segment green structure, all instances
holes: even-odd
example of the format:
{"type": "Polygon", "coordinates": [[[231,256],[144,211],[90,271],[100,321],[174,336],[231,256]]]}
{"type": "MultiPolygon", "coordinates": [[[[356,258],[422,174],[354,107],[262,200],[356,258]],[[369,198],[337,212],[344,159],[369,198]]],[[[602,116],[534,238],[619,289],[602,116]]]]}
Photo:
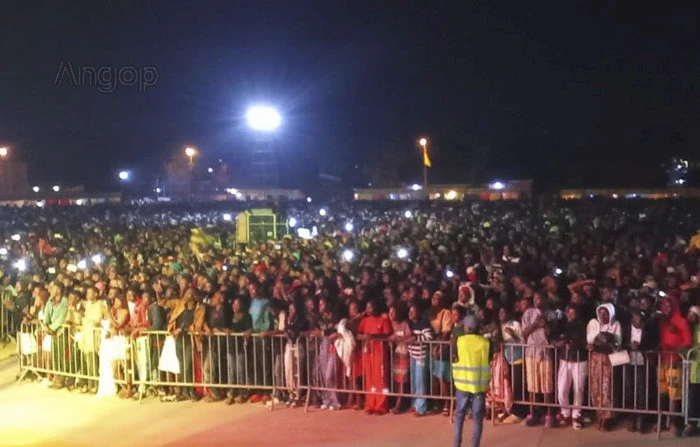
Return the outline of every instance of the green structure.
{"type": "Polygon", "coordinates": [[[286,219],[281,219],[279,215],[275,213],[270,209],[252,209],[239,214],[236,218],[236,242],[240,244],[251,244],[273,240],[278,240],[288,233],[288,228],[286,219]]]}

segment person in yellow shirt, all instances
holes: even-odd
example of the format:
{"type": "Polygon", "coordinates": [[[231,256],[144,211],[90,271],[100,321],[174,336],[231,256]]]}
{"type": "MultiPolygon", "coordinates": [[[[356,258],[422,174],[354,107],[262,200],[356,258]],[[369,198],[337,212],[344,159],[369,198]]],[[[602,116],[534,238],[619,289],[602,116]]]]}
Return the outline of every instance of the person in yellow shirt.
{"type": "Polygon", "coordinates": [[[452,366],[453,380],[456,390],[456,416],[454,424],[454,447],[461,447],[462,441],[463,424],[469,407],[471,407],[474,424],[472,434],[472,447],[479,447],[481,438],[485,408],[485,398],[490,380],[489,351],[489,340],[477,333],[478,319],[472,315],[468,315],[463,319],[464,334],[457,339],[457,357],[452,366]]]}

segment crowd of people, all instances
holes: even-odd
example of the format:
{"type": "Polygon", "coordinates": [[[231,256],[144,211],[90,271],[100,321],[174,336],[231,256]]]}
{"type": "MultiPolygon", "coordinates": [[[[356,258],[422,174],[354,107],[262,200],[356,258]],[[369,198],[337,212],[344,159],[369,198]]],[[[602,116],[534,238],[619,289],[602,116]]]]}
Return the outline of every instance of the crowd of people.
{"type": "MultiPolygon", "coordinates": [[[[649,430],[648,411],[680,412],[684,389],[682,363],[687,350],[700,345],[700,252],[690,240],[700,228],[700,214],[696,202],[676,201],[547,201],[407,203],[395,202],[284,203],[271,205],[299,227],[314,229],[312,238],[289,237],[242,246],[235,243],[234,215],[244,203],[26,208],[0,208],[0,228],[5,244],[0,253],[6,321],[9,331],[42,337],[27,363],[40,371],[36,376],[53,388],[71,387],[85,393],[116,394],[128,398],[154,392],[165,402],[184,399],[300,405],[307,397],[312,405],[331,410],[350,408],[376,414],[411,412],[417,416],[450,413],[452,390],[451,358],[465,318],[477,317],[478,332],[489,339],[492,353],[491,409],[501,422],[581,428],[594,422],[604,432],[624,419],[629,431],[649,430]],[[134,343],[134,384],[128,378],[124,345],[134,343]],[[76,346],[69,362],[65,360],[66,345],[76,346]],[[105,347],[109,345],[111,362],[104,368],[105,347]],[[579,408],[586,406],[598,408],[593,416],[579,408]],[[194,383],[221,384],[199,389],[194,383]],[[103,368],[111,378],[102,383],[103,368]]],[[[700,413],[700,370],[693,363],[689,379],[690,413],[700,413]]],[[[675,416],[670,427],[680,435],[692,435],[697,428],[675,416]]]]}

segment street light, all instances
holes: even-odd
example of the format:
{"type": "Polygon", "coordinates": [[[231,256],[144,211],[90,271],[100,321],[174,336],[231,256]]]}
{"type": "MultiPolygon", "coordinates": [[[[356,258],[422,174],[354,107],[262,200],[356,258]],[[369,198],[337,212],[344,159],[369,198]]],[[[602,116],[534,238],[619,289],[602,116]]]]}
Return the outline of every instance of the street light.
{"type": "Polygon", "coordinates": [[[127,181],[128,180],[130,176],[130,172],[125,170],[121,170],[118,175],[119,179],[123,181],[127,181]]]}
{"type": "Polygon", "coordinates": [[[195,149],[191,147],[186,147],[185,150],[185,154],[189,159],[189,164],[192,165],[193,163],[193,158],[196,154],[197,153],[196,149],[195,149]]]}
{"type": "Polygon", "coordinates": [[[40,192],[40,188],[39,186],[35,186],[31,189],[36,193],[39,193],[40,192]]]}
{"type": "Polygon", "coordinates": [[[9,151],[7,147],[0,147],[0,157],[4,158],[7,157],[9,151]]]}
{"type": "Polygon", "coordinates": [[[55,192],[59,192],[60,190],[60,186],[56,185],[55,184],[52,188],[53,191],[55,192]]]}
{"type": "Polygon", "coordinates": [[[253,130],[265,132],[270,132],[275,130],[281,125],[281,115],[275,108],[267,106],[254,106],[249,108],[246,114],[246,119],[248,124],[253,130]]]}
{"type": "Polygon", "coordinates": [[[426,195],[428,194],[428,174],[427,169],[429,164],[429,159],[427,151],[428,140],[423,137],[419,139],[419,143],[422,148],[423,162],[423,189],[426,195]]]}

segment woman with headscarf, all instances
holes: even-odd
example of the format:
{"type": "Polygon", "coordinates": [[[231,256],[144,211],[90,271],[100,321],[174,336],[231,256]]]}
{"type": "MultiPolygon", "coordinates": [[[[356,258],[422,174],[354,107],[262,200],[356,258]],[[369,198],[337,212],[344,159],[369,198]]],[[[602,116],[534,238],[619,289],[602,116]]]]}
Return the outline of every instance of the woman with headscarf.
{"type": "Polygon", "coordinates": [[[360,323],[359,330],[360,337],[363,341],[362,356],[362,364],[364,383],[364,388],[366,393],[365,406],[366,413],[382,415],[388,413],[388,401],[386,393],[388,392],[388,381],[390,374],[388,362],[388,351],[383,339],[392,334],[392,328],[389,319],[383,315],[376,301],[369,301],[366,306],[365,315],[360,323]]]}
{"type": "Polygon", "coordinates": [[[591,352],[589,364],[590,396],[592,405],[603,409],[597,411],[598,430],[608,432],[613,415],[611,411],[606,409],[612,407],[612,365],[608,356],[620,346],[622,340],[620,323],[615,320],[615,310],[613,305],[608,302],[597,307],[596,312],[596,318],[590,320],[587,326],[586,333],[588,348],[591,352]]]}

